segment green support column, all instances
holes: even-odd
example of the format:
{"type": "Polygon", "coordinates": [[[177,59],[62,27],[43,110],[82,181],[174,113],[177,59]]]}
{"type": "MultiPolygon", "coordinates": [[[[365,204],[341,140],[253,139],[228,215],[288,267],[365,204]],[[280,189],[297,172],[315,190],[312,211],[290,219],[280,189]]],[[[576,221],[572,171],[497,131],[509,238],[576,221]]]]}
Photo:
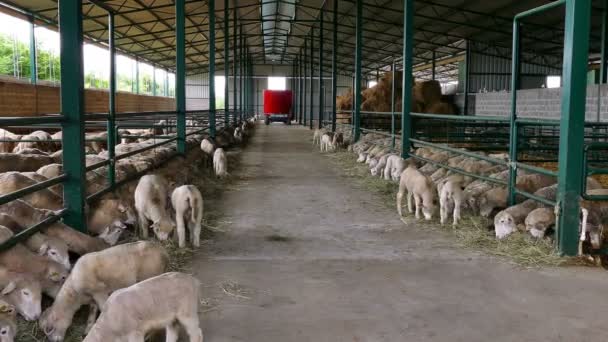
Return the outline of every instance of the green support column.
{"type": "Polygon", "coordinates": [[[216,135],[216,104],[215,81],[215,54],[216,50],[215,45],[215,1],[208,1],[209,32],[208,42],[209,40],[209,134],[213,139],[216,135]]]}
{"type": "Polygon", "coordinates": [[[355,81],[354,96],[355,100],[354,111],[354,119],[353,126],[354,130],[353,135],[353,142],[357,142],[360,137],[360,115],[362,99],[361,92],[361,85],[362,77],[361,73],[362,65],[362,38],[363,15],[362,11],[363,5],[363,0],[356,0],[356,37],[355,60],[355,81]]]}
{"type": "Polygon", "coordinates": [[[333,0],[333,28],[332,33],[333,37],[332,60],[332,110],[331,117],[332,123],[331,127],[333,133],[336,131],[337,102],[337,60],[338,38],[338,0],[333,0]]]}
{"type": "Polygon", "coordinates": [[[304,75],[302,75],[302,81],[304,92],[304,96],[303,100],[304,110],[302,111],[303,119],[302,124],[306,127],[308,115],[308,108],[306,108],[308,105],[308,84],[307,80],[308,76],[308,55],[307,57],[308,49],[308,41],[305,37],[304,42],[304,53],[302,54],[304,57],[304,75]]]}
{"type": "Polygon", "coordinates": [[[414,28],[413,24],[414,18],[414,0],[405,0],[404,7],[404,20],[403,29],[404,33],[403,40],[403,72],[402,95],[402,107],[401,130],[401,154],[403,158],[408,158],[411,146],[412,126],[411,114],[412,102],[412,90],[413,76],[412,72],[413,54],[413,44],[414,28]]]}
{"type": "Polygon", "coordinates": [[[604,9],[602,13],[602,27],[601,56],[600,79],[600,84],[606,84],[608,81],[608,69],[606,65],[608,58],[608,0],[604,0],[604,9]]]}
{"type": "Polygon", "coordinates": [[[565,39],[564,45],[562,103],[562,109],[560,129],[558,193],[557,199],[560,210],[558,226],[558,243],[560,253],[571,256],[576,255],[578,250],[579,210],[579,199],[585,177],[582,173],[583,166],[584,126],[585,118],[590,22],[591,0],[566,0],[565,39]]]}
{"type": "Polygon", "coordinates": [[[224,64],[225,74],[224,105],[224,123],[226,127],[230,124],[229,117],[229,88],[228,90],[230,71],[229,73],[230,59],[230,48],[229,25],[229,0],[224,0],[224,64]]]}
{"type": "Polygon", "coordinates": [[[234,123],[238,122],[237,112],[238,108],[237,105],[238,100],[237,99],[237,90],[238,92],[237,86],[238,68],[239,54],[237,50],[237,11],[235,5],[233,16],[233,53],[234,57],[233,64],[233,113],[234,123]]]}
{"type": "Polygon", "coordinates": [[[300,48],[299,55],[299,63],[298,67],[299,71],[299,77],[298,81],[299,85],[299,95],[300,99],[299,104],[299,117],[298,122],[301,126],[303,123],[303,118],[305,97],[304,93],[305,89],[304,79],[303,81],[304,71],[303,70],[304,63],[302,54],[302,50],[300,48]]]}
{"type": "Polygon", "coordinates": [[[140,93],[140,87],[139,68],[139,60],[136,56],[135,61],[135,93],[138,94],[140,93]]]}
{"type": "Polygon", "coordinates": [[[515,188],[517,176],[517,170],[516,166],[518,151],[517,101],[517,92],[519,88],[520,78],[520,25],[518,20],[515,20],[513,27],[512,60],[511,94],[511,104],[510,127],[509,159],[511,161],[509,169],[509,180],[508,187],[509,193],[508,202],[510,206],[515,204],[516,198],[515,188]]]}
{"type": "Polygon", "coordinates": [[[395,99],[396,85],[394,81],[395,80],[396,66],[396,60],[393,56],[393,61],[391,67],[392,82],[391,89],[391,149],[395,149],[396,135],[395,137],[396,132],[396,128],[395,105],[395,99]]]}
{"type": "Polygon", "coordinates": [[[115,36],[115,25],[114,14],[110,13],[108,19],[109,48],[110,56],[109,93],[109,114],[107,124],[107,137],[108,159],[110,160],[110,164],[108,168],[108,177],[110,186],[113,188],[116,184],[115,171],[115,155],[116,135],[115,126],[116,104],[115,98],[116,96],[116,59],[115,36]]]}
{"type": "Polygon", "coordinates": [[[314,27],[311,27],[310,51],[310,104],[309,127],[312,131],[313,128],[314,114],[314,27]]]}
{"type": "MultiPolygon", "coordinates": [[[[240,69],[239,76],[239,121],[243,121],[244,101],[244,81],[243,83],[244,77],[244,58],[241,58],[239,68],[240,69]]],[[[240,55],[243,56],[245,51],[244,47],[243,26],[241,23],[240,28],[240,55]]]]}
{"type": "Polygon", "coordinates": [[[470,81],[470,74],[471,76],[470,70],[471,60],[470,62],[471,54],[471,44],[469,40],[466,41],[465,65],[465,69],[464,90],[464,103],[463,114],[468,116],[469,110],[469,101],[470,81]]]}
{"type": "Polygon", "coordinates": [[[186,142],[185,138],[186,134],[186,96],[185,91],[186,69],[185,38],[185,0],[175,0],[176,26],[176,59],[175,90],[177,113],[177,141],[178,153],[182,154],[186,154],[186,142]]]}
{"type": "Polygon", "coordinates": [[[30,31],[30,84],[37,84],[37,57],[36,48],[35,27],[34,18],[30,18],[30,23],[29,27],[30,31]]]}
{"type": "Polygon", "coordinates": [[[63,170],[68,176],[63,184],[64,198],[64,205],[67,210],[63,220],[69,226],[83,232],[87,232],[85,212],[86,189],[85,139],[84,74],[82,40],[82,0],[61,0],[59,4],[60,56],[62,85],[60,90],[61,102],[61,112],[64,118],[62,123],[63,165],[63,170]]]}
{"type": "Polygon", "coordinates": [[[319,97],[319,103],[318,126],[319,129],[323,128],[324,112],[324,95],[323,72],[323,24],[324,20],[323,15],[323,7],[321,7],[319,15],[320,19],[319,40],[319,62],[318,66],[319,68],[318,73],[319,81],[318,79],[319,97]]]}

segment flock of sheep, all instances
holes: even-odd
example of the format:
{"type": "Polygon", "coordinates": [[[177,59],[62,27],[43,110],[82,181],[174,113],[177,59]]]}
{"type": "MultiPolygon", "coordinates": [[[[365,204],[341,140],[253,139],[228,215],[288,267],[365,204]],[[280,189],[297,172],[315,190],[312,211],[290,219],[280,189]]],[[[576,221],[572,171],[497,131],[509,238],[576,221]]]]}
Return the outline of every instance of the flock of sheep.
{"type": "MultiPolygon", "coordinates": [[[[399,184],[396,203],[399,216],[403,217],[402,205],[403,199],[407,197],[407,206],[409,213],[414,213],[416,220],[424,216],[427,221],[439,213],[440,223],[445,225],[451,215],[453,226],[457,226],[464,212],[489,218],[494,220],[493,228],[497,239],[503,239],[517,231],[526,232],[535,238],[544,238],[555,229],[557,210],[535,200],[517,196],[517,205],[508,206],[508,188],[494,183],[451,171],[436,164],[440,163],[452,168],[506,182],[509,176],[507,166],[430,147],[422,147],[411,150],[411,154],[417,156],[406,159],[401,158],[400,154],[391,148],[391,138],[372,133],[363,135],[359,142],[352,144],[343,137],[351,132],[337,133],[328,132],[322,129],[316,129],[313,136],[313,145],[320,145],[321,152],[333,151],[339,148],[347,148],[358,156],[357,162],[368,164],[371,175],[399,184]]],[[[608,206],[606,202],[586,201],[581,199],[581,215],[579,252],[582,253],[583,242],[588,242],[594,250],[601,248],[603,243],[603,221],[608,219],[608,206]]],[[[557,191],[557,178],[519,170],[516,183],[518,189],[552,201],[556,201],[557,191]]],[[[587,178],[587,193],[591,195],[608,195],[608,189],[604,189],[594,178],[587,178]]],[[[475,154],[482,155],[505,162],[509,159],[506,153],[487,154],[476,150],[475,154]]]]}
{"type": "MultiPolygon", "coordinates": [[[[0,253],[0,342],[12,342],[17,334],[17,313],[28,321],[36,321],[50,341],[63,341],[78,308],[87,304],[90,308],[84,341],[142,341],[154,330],[164,330],[167,341],[177,341],[179,325],[183,327],[192,342],[203,342],[198,318],[199,282],[190,275],[176,272],[166,272],[170,256],[161,244],[146,240],[151,228],[158,241],[175,237],[180,248],[185,247],[187,229],[193,246],[198,248],[203,216],[203,197],[196,185],[184,184],[191,166],[202,160],[206,166],[212,164],[216,177],[228,177],[228,161],[224,148],[244,142],[253,132],[255,120],[251,119],[223,129],[212,139],[192,130],[188,130],[187,143],[191,147],[187,156],[174,159],[176,143],[169,143],[117,161],[115,167],[118,181],[167,162],[166,166],[122,186],[86,207],[86,221],[90,235],[79,232],[60,222],[55,222],[22,242],[0,253]],[[124,231],[131,226],[138,226],[140,241],[118,244],[124,231]],[[42,312],[42,294],[54,299],[51,306],[42,312]],[[78,256],[75,265],[70,261],[78,256]]],[[[4,195],[63,174],[60,145],[52,140],[59,138],[61,133],[51,134],[41,131],[21,136],[2,129],[0,147],[0,194],[4,195]]],[[[36,224],[54,216],[55,211],[63,209],[63,190],[60,183],[0,206],[0,243],[36,224]]],[[[87,144],[86,166],[103,162],[108,155],[103,140],[107,133],[86,133],[93,141],[87,144]]],[[[86,173],[86,191],[89,196],[106,188],[107,166],[86,173]]],[[[116,148],[116,156],[149,146],[156,141],[144,138],[156,132],[138,131],[138,140],[123,140],[116,148]]]]}

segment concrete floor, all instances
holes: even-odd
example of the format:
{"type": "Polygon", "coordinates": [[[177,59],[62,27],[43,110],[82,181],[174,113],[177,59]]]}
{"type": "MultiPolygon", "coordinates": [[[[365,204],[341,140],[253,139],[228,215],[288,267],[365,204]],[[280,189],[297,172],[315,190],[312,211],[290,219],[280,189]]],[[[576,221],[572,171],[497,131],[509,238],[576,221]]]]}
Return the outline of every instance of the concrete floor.
{"type": "Polygon", "coordinates": [[[230,170],[239,180],[234,190],[225,192],[221,199],[207,200],[206,205],[220,212],[223,220],[231,222],[226,231],[204,246],[191,265],[192,272],[201,279],[203,303],[201,319],[206,342],[242,341],[253,342],[294,341],[337,342],[416,341],[608,341],[606,322],[608,315],[608,275],[603,270],[588,268],[524,270],[488,257],[454,248],[447,238],[438,233],[403,224],[393,209],[381,205],[377,197],[354,187],[333,168],[328,160],[312,149],[309,142],[310,132],[304,128],[280,125],[260,126],[243,156],[241,170],[230,170]],[[279,237],[287,237],[287,241],[275,241],[279,237]]]}

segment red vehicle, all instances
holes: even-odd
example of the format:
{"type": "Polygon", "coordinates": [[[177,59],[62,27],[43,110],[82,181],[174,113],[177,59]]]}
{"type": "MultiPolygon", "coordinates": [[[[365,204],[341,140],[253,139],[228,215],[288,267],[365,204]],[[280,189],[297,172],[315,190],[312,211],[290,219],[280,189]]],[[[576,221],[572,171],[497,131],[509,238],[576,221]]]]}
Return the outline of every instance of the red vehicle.
{"type": "Polygon", "coordinates": [[[268,125],[272,122],[283,122],[289,125],[291,122],[293,116],[292,109],[292,100],[293,94],[291,90],[280,91],[276,90],[264,90],[264,112],[266,125],[268,125]]]}

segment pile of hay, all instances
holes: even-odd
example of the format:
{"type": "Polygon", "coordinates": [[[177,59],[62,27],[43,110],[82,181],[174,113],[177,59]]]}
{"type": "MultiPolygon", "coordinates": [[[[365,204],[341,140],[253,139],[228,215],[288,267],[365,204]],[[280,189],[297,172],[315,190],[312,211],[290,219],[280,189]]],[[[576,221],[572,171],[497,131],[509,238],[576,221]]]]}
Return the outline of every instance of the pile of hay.
{"type": "MultiPolygon", "coordinates": [[[[393,80],[392,73],[388,72],[381,77],[375,86],[362,91],[362,99],[361,110],[371,112],[390,112],[392,101],[391,97],[393,82],[395,82],[395,111],[401,111],[402,107],[402,82],[403,76],[402,72],[395,72],[395,80],[393,80]]],[[[416,113],[453,114],[457,113],[455,106],[451,103],[443,102],[440,83],[436,81],[425,81],[421,82],[413,82],[413,88],[412,92],[413,98],[411,111],[416,113]]],[[[338,111],[348,111],[352,110],[354,102],[354,94],[352,88],[349,88],[345,94],[336,97],[338,111]]]]}

